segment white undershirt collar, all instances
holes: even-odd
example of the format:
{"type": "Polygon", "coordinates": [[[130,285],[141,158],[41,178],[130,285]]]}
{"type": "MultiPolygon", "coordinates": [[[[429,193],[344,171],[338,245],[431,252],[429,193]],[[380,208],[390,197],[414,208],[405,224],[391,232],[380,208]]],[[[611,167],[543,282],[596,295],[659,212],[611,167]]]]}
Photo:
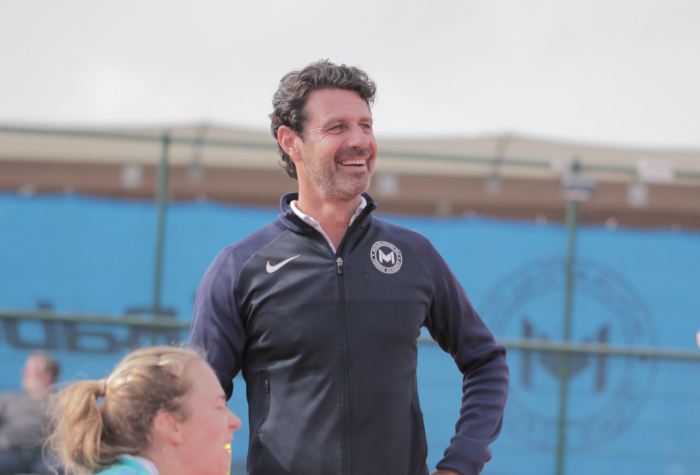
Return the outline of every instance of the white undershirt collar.
{"type": "MultiPolygon", "coordinates": [[[[297,199],[290,202],[291,208],[296,215],[319,232],[325,239],[335,254],[336,250],[335,247],[328,236],[317,221],[313,218],[300,210],[297,205],[297,199]]],[[[352,215],[349,224],[350,226],[368,204],[365,197],[361,195],[361,201],[353,216],[352,215]]]]}

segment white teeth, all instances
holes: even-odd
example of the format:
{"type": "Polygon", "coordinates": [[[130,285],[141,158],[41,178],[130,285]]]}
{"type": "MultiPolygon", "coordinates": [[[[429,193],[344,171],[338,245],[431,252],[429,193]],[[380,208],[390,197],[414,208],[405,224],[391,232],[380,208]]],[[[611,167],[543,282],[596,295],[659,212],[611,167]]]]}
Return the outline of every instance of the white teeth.
{"type": "Polygon", "coordinates": [[[361,160],[352,160],[342,161],[341,164],[344,165],[363,165],[365,164],[365,160],[363,159],[361,160]]]}

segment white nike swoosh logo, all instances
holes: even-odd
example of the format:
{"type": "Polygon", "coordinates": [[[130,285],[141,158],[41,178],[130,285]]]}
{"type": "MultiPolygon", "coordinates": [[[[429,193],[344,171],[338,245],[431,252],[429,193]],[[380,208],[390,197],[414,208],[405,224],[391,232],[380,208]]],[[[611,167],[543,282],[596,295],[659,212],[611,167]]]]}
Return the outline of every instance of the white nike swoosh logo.
{"type": "Polygon", "coordinates": [[[268,262],[267,260],[266,269],[267,273],[274,273],[289,262],[296,258],[300,256],[301,255],[298,255],[291,257],[275,265],[271,265],[268,259],[268,262]]]}

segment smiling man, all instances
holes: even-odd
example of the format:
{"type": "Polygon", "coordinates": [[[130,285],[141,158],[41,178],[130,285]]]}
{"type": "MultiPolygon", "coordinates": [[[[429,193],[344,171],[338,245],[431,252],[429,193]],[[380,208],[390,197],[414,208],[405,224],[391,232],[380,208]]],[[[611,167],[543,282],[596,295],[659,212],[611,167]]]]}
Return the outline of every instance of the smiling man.
{"type": "Polygon", "coordinates": [[[443,349],[451,354],[462,374],[462,405],[455,433],[435,474],[477,475],[491,456],[489,446],[500,433],[508,387],[508,369],[503,346],[498,345],[443,259],[425,237],[371,215],[377,205],[367,193],[377,154],[371,110],[376,88],[365,72],[353,67],[321,61],[285,75],[273,99],[272,127],[287,173],[298,181],[298,192],[282,197],[280,218],[220,252],[205,274],[197,294],[189,345],[203,348],[229,398],[233,390],[232,380],[241,370],[246,381],[249,406],[250,441],[247,465],[248,474],[349,475],[427,475],[427,444],[416,384],[417,340],[424,326],[443,349]]]}

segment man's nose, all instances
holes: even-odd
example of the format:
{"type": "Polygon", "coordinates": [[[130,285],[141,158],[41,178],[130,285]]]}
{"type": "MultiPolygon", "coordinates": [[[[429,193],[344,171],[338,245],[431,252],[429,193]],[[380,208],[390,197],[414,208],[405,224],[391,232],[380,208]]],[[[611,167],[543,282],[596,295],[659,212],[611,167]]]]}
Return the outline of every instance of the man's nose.
{"type": "Polygon", "coordinates": [[[348,146],[355,148],[366,149],[370,144],[371,140],[373,140],[373,136],[371,131],[368,132],[368,130],[359,125],[355,125],[355,126],[351,128],[351,135],[348,141],[348,146]]]}

